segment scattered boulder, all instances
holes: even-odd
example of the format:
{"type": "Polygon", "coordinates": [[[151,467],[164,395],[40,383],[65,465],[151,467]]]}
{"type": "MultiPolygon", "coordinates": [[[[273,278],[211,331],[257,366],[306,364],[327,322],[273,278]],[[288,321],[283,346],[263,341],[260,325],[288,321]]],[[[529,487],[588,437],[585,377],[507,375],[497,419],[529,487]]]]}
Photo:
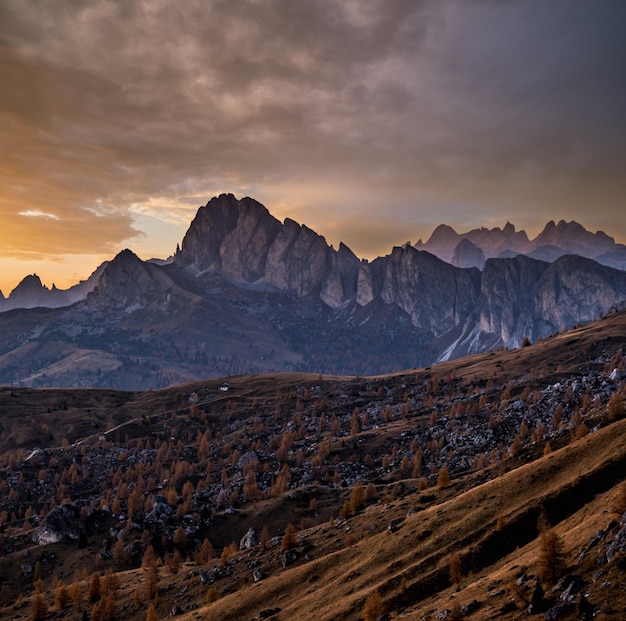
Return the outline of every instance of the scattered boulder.
{"type": "Polygon", "coordinates": [[[537,580],[531,596],[531,601],[528,607],[528,613],[531,615],[540,613],[546,611],[550,605],[550,601],[546,599],[544,591],[539,580],[537,580]]]}
{"type": "Polygon", "coordinates": [[[256,466],[259,462],[259,458],[257,454],[252,451],[248,451],[239,458],[238,466],[240,470],[244,471],[247,467],[251,465],[256,466]]]}
{"type": "Polygon", "coordinates": [[[258,545],[260,542],[258,531],[254,527],[250,527],[246,533],[241,539],[240,542],[239,549],[249,549],[258,545]]]}
{"type": "Polygon", "coordinates": [[[626,554],[626,526],[619,530],[614,540],[609,547],[606,553],[607,562],[611,562],[612,559],[619,553],[626,554]]]}
{"type": "Polygon", "coordinates": [[[573,608],[573,604],[570,602],[563,602],[551,608],[545,613],[545,617],[546,621],[555,621],[568,615],[572,608],[573,608]]]}
{"type": "Polygon", "coordinates": [[[153,503],[153,509],[145,516],[145,522],[147,526],[157,526],[162,527],[174,514],[174,510],[168,503],[166,498],[160,495],[154,495],[152,499],[153,503]]]}
{"type": "Polygon", "coordinates": [[[22,564],[20,567],[21,572],[24,577],[28,578],[32,576],[33,574],[33,565],[31,564],[22,564]]]}
{"type": "Polygon", "coordinates": [[[40,545],[56,543],[66,538],[78,540],[80,535],[80,529],[79,525],[80,511],[68,503],[55,508],[45,517],[40,526],[33,535],[33,541],[40,545]]]}
{"type": "Polygon", "coordinates": [[[461,612],[463,616],[469,615],[476,611],[481,605],[481,601],[474,599],[469,602],[461,607],[461,612]]]}
{"type": "Polygon", "coordinates": [[[292,549],[293,550],[287,550],[283,553],[282,560],[282,567],[285,568],[290,565],[296,561],[298,556],[297,551],[292,549]]]}

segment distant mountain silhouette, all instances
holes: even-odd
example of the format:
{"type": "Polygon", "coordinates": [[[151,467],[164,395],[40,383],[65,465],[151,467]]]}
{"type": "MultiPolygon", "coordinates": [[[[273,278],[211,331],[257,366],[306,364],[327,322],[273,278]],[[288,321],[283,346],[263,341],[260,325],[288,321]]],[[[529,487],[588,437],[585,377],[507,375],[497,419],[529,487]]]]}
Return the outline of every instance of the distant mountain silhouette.
{"type": "MultiPolygon", "coordinates": [[[[617,269],[626,270],[626,246],[615,243],[614,239],[602,231],[592,233],[575,221],[567,222],[562,220],[557,224],[553,221],[548,222],[540,234],[530,241],[525,231],[516,231],[515,226],[508,221],[503,229],[497,227],[490,229],[485,228],[475,229],[460,234],[447,225],[439,225],[424,244],[420,239],[415,245],[416,249],[429,251],[448,263],[452,262],[456,249],[461,241],[468,240],[482,251],[486,258],[509,258],[518,254],[522,254],[541,260],[551,262],[564,255],[571,254],[593,259],[602,264],[617,269]]],[[[462,267],[475,266],[475,254],[463,260],[457,257],[455,265],[462,267]]]]}

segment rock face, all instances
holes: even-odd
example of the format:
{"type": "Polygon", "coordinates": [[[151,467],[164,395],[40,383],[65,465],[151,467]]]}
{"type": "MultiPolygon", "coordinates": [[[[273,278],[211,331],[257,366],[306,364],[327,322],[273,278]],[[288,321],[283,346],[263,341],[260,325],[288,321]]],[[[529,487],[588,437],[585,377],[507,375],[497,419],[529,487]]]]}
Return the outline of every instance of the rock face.
{"type": "Polygon", "coordinates": [[[88,305],[102,305],[131,313],[139,309],[166,310],[171,302],[173,295],[179,294],[179,290],[166,272],[155,265],[142,261],[130,250],[122,250],[109,264],[103,272],[96,287],[88,297],[87,301],[88,305]]]}
{"type": "Polygon", "coordinates": [[[520,255],[511,259],[488,259],[481,280],[481,295],[476,304],[475,312],[470,315],[463,329],[463,333],[441,358],[456,357],[499,346],[519,347],[525,338],[532,340],[552,334],[579,323],[589,322],[601,316],[610,309],[620,306],[626,299],[626,273],[600,265],[589,259],[571,255],[564,256],[552,263],[542,262],[520,255]]]}
{"type": "Polygon", "coordinates": [[[536,337],[535,324],[536,316],[534,311],[533,292],[538,281],[550,264],[533,260],[521,255],[511,259],[490,259],[486,262],[481,284],[482,298],[479,305],[479,313],[478,328],[484,334],[493,335],[498,342],[519,346],[521,339],[518,335],[536,337]]]}
{"type": "Polygon", "coordinates": [[[534,295],[534,309],[536,320],[540,326],[545,321],[550,329],[559,330],[579,322],[583,323],[591,321],[601,316],[609,309],[618,306],[626,297],[626,273],[600,265],[593,261],[579,256],[566,255],[549,265],[536,285],[534,295]]]}
{"type": "Polygon", "coordinates": [[[322,300],[331,307],[337,307],[354,296],[359,260],[343,243],[338,252],[328,246],[324,238],[305,226],[288,219],[282,224],[270,214],[264,206],[250,198],[237,199],[231,194],[222,194],[199,209],[183,241],[182,248],[175,259],[178,264],[194,268],[198,272],[208,271],[221,273],[236,281],[251,283],[261,282],[282,291],[288,291],[302,298],[315,290],[319,290],[322,300]]]}
{"type": "Polygon", "coordinates": [[[464,237],[455,248],[451,261],[451,264],[457,267],[467,268],[468,267],[475,267],[481,270],[483,269],[485,262],[485,257],[483,252],[480,247],[479,247],[468,239],[464,237]]]}
{"type": "Polygon", "coordinates": [[[387,305],[396,305],[408,314],[413,324],[430,332],[435,336],[439,336],[465,321],[477,301],[480,291],[480,272],[475,269],[462,270],[445,263],[429,253],[417,251],[411,245],[403,248],[394,248],[391,255],[377,259],[370,264],[362,263],[358,279],[357,301],[362,307],[379,298],[387,305]]]}

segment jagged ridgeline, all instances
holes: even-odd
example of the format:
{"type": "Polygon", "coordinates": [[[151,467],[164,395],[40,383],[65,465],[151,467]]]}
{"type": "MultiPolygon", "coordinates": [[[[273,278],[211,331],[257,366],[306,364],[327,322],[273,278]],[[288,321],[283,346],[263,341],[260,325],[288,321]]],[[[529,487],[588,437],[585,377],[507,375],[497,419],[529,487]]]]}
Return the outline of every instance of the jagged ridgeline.
{"type": "MultiPolygon", "coordinates": [[[[518,347],[580,323],[587,323],[622,305],[626,299],[626,273],[581,256],[563,255],[551,263],[522,255],[489,258],[478,267],[458,267],[411,245],[394,248],[390,254],[372,261],[361,260],[343,243],[336,250],[318,233],[287,218],[282,224],[257,201],[224,193],[200,208],[173,259],[166,263],[144,262],[127,249],[101,267],[81,288],[83,298],[59,308],[17,309],[0,314],[0,383],[36,386],[88,386],[133,389],[155,388],[205,377],[284,370],[356,375],[372,375],[416,367],[500,347],[518,347]]],[[[478,255],[470,245],[480,240],[462,238],[456,251],[456,263],[478,255]]],[[[528,239],[504,227],[510,239],[528,239]]]]}

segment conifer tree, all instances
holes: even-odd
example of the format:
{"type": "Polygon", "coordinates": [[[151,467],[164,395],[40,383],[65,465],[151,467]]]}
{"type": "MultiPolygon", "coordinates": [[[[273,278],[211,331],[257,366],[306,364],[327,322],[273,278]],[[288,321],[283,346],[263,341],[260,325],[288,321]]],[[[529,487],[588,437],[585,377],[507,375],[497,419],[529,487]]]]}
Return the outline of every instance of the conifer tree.
{"type": "Polygon", "coordinates": [[[538,562],[539,564],[539,576],[546,584],[553,584],[560,576],[565,568],[565,558],[562,540],[552,527],[540,533],[539,544],[540,549],[538,562]]]}

